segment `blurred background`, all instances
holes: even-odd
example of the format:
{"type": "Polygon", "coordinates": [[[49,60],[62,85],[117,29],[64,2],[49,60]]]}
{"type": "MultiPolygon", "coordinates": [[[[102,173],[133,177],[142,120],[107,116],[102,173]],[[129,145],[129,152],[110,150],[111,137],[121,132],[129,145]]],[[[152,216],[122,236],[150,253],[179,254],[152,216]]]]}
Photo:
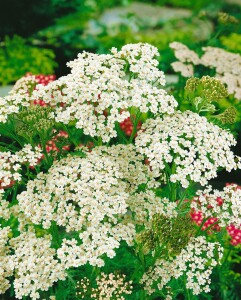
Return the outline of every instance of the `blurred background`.
{"type": "MultiPolygon", "coordinates": [[[[86,51],[98,53],[108,53],[109,49],[114,46],[119,49],[125,44],[130,43],[145,42],[155,45],[160,51],[159,66],[167,75],[168,83],[177,82],[182,83],[171,67],[171,63],[175,61],[174,53],[169,47],[169,42],[180,41],[200,54],[202,46],[211,46],[223,48],[231,52],[241,53],[241,0],[151,0],[147,1],[117,0],[44,0],[40,1],[32,0],[9,0],[1,1],[0,12],[0,96],[6,95],[15,81],[29,72],[33,74],[56,74],[57,78],[68,73],[67,62],[75,58],[79,52],[86,51]]],[[[241,172],[232,173],[231,177],[225,172],[220,175],[219,180],[225,182],[230,181],[241,183],[241,172]]],[[[240,120],[236,125],[238,142],[235,152],[241,156],[241,111],[240,120]]],[[[172,92],[175,94],[175,84],[172,92]]]]}
{"type": "Polygon", "coordinates": [[[241,0],[156,0],[142,1],[120,0],[44,0],[40,1],[32,0],[9,0],[1,2],[0,15],[0,85],[5,86],[13,83],[27,72],[35,74],[48,74],[55,73],[58,77],[67,73],[66,62],[73,59],[83,50],[100,53],[107,53],[112,46],[119,48],[126,43],[147,42],[157,46],[160,52],[160,68],[164,71],[171,74],[173,71],[169,64],[175,60],[172,50],[168,46],[171,41],[180,41],[192,48],[199,48],[203,45],[210,45],[241,53],[241,31],[240,24],[234,24],[224,29],[218,18],[219,11],[225,12],[240,19],[241,15],[241,0]]]}

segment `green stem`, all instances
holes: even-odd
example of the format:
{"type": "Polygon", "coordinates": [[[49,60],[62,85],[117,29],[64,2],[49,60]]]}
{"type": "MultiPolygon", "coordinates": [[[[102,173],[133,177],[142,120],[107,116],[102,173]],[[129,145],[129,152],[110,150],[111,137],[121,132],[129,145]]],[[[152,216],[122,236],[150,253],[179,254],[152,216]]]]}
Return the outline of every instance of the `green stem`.
{"type": "Polygon", "coordinates": [[[18,184],[15,184],[14,186],[14,190],[12,199],[11,203],[12,202],[15,200],[16,200],[17,192],[18,188],[18,184]]]}
{"type": "Polygon", "coordinates": [[[170,196],[170,200],[173,202],[174,202],[178,199],[176,199],[177,197],[177,193],[176,184],[171,183],[170,187],[171,186],[170,196]]]}
{"type": "Polygon", "coordinates": [[[120,128],[120,126],[118,122],[115,123],[115,128],[117,132],[118,137],[120,137],[122,141],[121,142],[125,144],[128,144],[129,142],[124,133],[120,128]]]}
{"type": "Polygon", "coordinates": [[[47,162],[47,166],[50,167],[52,164],[49,158],[49,156],[46,150],[46,143],[43,136],[41,135],[40,134],[40,139],[42,147],[42,148],[44,154],[44,158],[46,159],[43,159],[47,162]]]}
{"type": "Polygon", "coordinates": [[[138,123],[141,115],[141,111],[140,113],[139,109],[134,120],[133,125],[134,129],[133,127],[132,133],[129,140],[129,144],[132,143],[133,140],[135,136],[136,132],[137,134],[137,129],[138,123]]]}
{"type": "Polygon", "coordinates": [[[195,236],[197,237],[200,233],[202,230],[202,228],[204,224],[207,220],[209,218],[204,218],[202,221],[201,225],[200,225],[198,230],[195,236]]]}
{"type": "Polygon", "coordinates": [[[217,39],[218,36],[222,33],[223,29],[222,27],[221,29],[219,29],[213,37],[209,40],[208,45],[208,46],[212,45],[212,41],[217,39]]]}
{"type": "Polygon", "coordinates": [[[53,239],[53,240],[56,244],[58,248],[61,246],[61,241],[59,233],[58,227],[56,223],[57,222],[52,222],[50,229],[53,239]]]}
{"type": "Polygon", "coordinates": [[[177,206],[177,210],[178,209],[180,208],[182,204],[185,199],[188,192],[188,189],[185,189],[184,193],[182,195],[182,197],[181,197],[177,206]]]}
{"type": "Polygon", "coordinates": [[[221,266],[220,266],[219,270],[222,269],[223,265],[224,266],[228,259],[232,251],[232,248],[229,248],[225,256],[221,266]]]}
{"type": "Polygon", "coordinates": [[[140,300],[146,300],[146,292],[143,290],[141,290],[140,293],[140,300]]]}
{"type": "Polygon", "coordinates": [[[191,300],[191,297],[188,289],[186,287],[186,294],[187,298],[185,299],[190,300],[191,300]]]}
{"type": "Polygon", "coordinates": [[[100,137],[98,137],[98,146],[102,146],[103,142],[102,144],[102,138],[100,137]]]}

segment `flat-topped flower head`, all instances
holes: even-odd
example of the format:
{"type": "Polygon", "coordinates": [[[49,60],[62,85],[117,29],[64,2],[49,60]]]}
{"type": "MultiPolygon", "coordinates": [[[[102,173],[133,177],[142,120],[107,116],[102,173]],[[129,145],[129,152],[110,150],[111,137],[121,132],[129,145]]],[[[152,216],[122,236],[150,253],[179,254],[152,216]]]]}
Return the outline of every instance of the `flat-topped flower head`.
{"type": "MultiPolygon", "coordinates": [[[[10,227],[4,227],[0,226],[0,294],[4,294],[10,287],[11,286],[10,282],[10,278],[13,274],[11,263],[12,260],[11,253],[9,246],[9,235],[11,231],[10,227]]],[[[0,210],[1,212],[1,207],[0,210]]],[[[2,217],[1,215],[0,218],[2,217]]]]}
{"type": "Polygon", "coordinates": [[[56,250],[51,247],[51,236],[46,236],[37,238],[33,230],[30,230],[22,233],[17,237],[10,240],[11,247],[14,251],[14,254],[11,258],[11,263],[14,270],[15,279],[13,283],[15,292],[17,298],[21,299],[25,296],[29,296],[33,299],[41,299],[39,291],[47,291],[53,284],[59,280],[65,280],[66,274],[63,266],[56,257],[56,250]]]}
{"type": "Polygon", "coordinates": [[[132,244],[135,233],[135,223],[125,218],[129,209],[128,200],[131,194],[135,192],[139,185],[143,184],[150,188],[156,187],[157,185],[148,166],[143,163],[144,157],[136,152],[133,145],[119,145],[111,147],[98,147],[86,153],[86,157],[69,156],[54,163],[46,174],[39,173],[35,179],[27,183],[27,190],[18,195],[19,207],[34,224],[40,224],[46,229],[50,228],[53,222],[62,227],[68,232],[75,231],[79,239],[64,240],[58,252],[59,257],[66,267],[83,265],[88,262],[93,265],[103,265],[102,255],[105,254],[110,257],[116,256],[114,249],[118,248],[121,240],[127,241],[128,245],[132,244]]]}
{"type": "Polygon", "coordinates": [[[115,127],[116,122],[120,123],[130,116],[128,109],[134,107],[142,113],[150,112],[154,114],[173,113],[178,104],[173,96],[167,94],[161,86],[165,84],[165,78],[163,72],[157,68],[158,62],[155,58],[158,54],[157,48],[147,44],[139,43],[141,44],[126,45],[119,52],[112,48],[112,54],[104,54],[100,55],[85,52],[78,55],[78,58],[68,63],[68,65],[71,69],[71,73],[45,86],[38,85],[31,98],[41,100],[55,107],[52,116],[56,121],[66,124],[73,122],[77,128],[83,129],[85,135],[89,135],[93,137],[97,136],[101,137],[104,142],[108,142],[112,137],[116,137],[117,133],[115,127]]]}
{"type": "Polygon", "coordinates": [[[106,274],[102,272],[96,280],[94,287],[92,286],[90,280],[86,277],[82,279],[77,283],[77,287],[76,296],[80,299],[91,299],[106,300],[110,300],[115,299],[122,300],[126,299],[126,296],[131,294],[133,288],[132,281],[126,281],[126,274],[117,274],[109,273],[111,274],[106,274]]]}
{"type": "Polygon", "coordinates": [[[216,47],[212,47],[208,46],[210,47],[204,47],[202,48],[204,52],[203,56],[201,58],[201,64],[208,67],[215,68],[217,73],[219,74],[223,74],[227,73],[236,75],[240,75],[241,73],[241,56],[237,53],[232,53],[220,48],[216,47]]]}
{"type": "Polygon", "coordinates": [[[214,189],[213,191],[211,186],[207,187],[204,191],[198,191],[197,194],[198,196],[194,198],[194,201],[192,201],[191,206],[195,211],[201,212],[203,218],[207,219],[210,218],[217,218],[218,224],[221,227],[225,227],[232,224],[239,227],[241,223],[241,190],[235,185],[228,185],[221,191],[214,189]],[[222,202],[216,200],[221,198],[222,202]]]}
{"type": "Polygon", "coordinates": [[[168,164],[173,172],[169,174],[171,182],[180,182],[183,187],[188,187],[190,182],[198,182],[203,186],[211,179],[217,176],[217,172],[219,168],[224,168],[228,171],[237,168],[236,158],[231,149],[236,142],[232,134],[211,123],[204,117],[190,111],[181,112],[179,110],[176,114],[169,116],[159,117],[155,119],[149,119],[143,126],[143,131],[139,132],[135,142],[138,151],[146,156],[149,161],[155,175],[159,176],[165,169],[168,164]]]}
{"type": "Polygon", "coordinates": [[[31,146],[30,144],[25,144],[22,149],[14,154],[9,151],[7,152],[0,152],[0,189],[5,189],[11,187],[17,182],[21,182],[22,177],[21,173],[22,167],[21,165],[35,166],[39,161],[43,154],[40,148],[31,146]]]}
{"type": "Polygon", "coordinates": [[[181,62],[184,63],[190,63],[196,65],[200,64],[200,59],[198,55],[197,55],[195,51],[191,50],[185,45],[179,42],[173,42],[169,44],[170,48],[174,50],[175,57],[181,62]]]}
{"type": "Polygon", "coordinates": [[[148,294],[152,294],[156,289],[161,290],[167,286],[172,279],[177,279],[184,275],[186,288],[192,290],[193,295],[198,295],[202,293],[209,293],[210,291],[211,275],[214,267],[220,264],[221,259],[223,255],[223,249],[219,243],[208,242],[205,237],[199,236],[191,239],[187,246],[182,250],[180,254],[173,258],[167,260],[163,259],[158,260],[153,268],[150,268],[148,272],[144,273],[141,281],[142,281],[148,294]]]}

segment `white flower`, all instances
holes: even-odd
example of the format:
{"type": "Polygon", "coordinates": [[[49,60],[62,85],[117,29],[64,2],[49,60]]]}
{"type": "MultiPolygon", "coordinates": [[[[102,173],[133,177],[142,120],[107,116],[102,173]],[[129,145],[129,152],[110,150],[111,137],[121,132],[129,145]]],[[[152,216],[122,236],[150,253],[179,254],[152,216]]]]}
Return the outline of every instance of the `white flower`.
{"type": "Polygon", "coordinates": [[[138,151],[146,156],[149,161],[155,175],[158,176],[164,171],[168,165],[173,169],[169,175],[172,182],[180,182],[183,187],[187,187],[191,181],[198,182],[203,186],[211,179],[217,176],[217,170],[221,167],[229,171],[237,168],[234,155],[230,148],[237,143],[232,134],[211,123],[208,122],[206,118],[190,111],[182,112],[178,111],[175,115],[160,117],[153,119],[149,119],[143,126],[143,130],[139,132],[135,142],[138,151]]]}
{"type": "Polygon", "coordinates": [[[6,152],[0,152],[0,188],[6,188],[11,186],[16,182],[20,182],[22,178],[22,176],[20,172],[22,168],[21,164],[25,164],[27,163],[31,166],[35,166],[41,158],[43,154],[42,155],[42,150],[38,147],[32,147],[31,145],[27,144],[22,148],[22,149],[14,154],[13,155],[10,151],[6,152]]]}
{"type": "Polygon", "coordinates": [[[216,190],[212,190],[211,186],[207,187],[204,191],[197,191],[198,196],[194,198],[194,201],[192,201],[191,206],[195,211],[201,211],[204,218],[208,218],[213,217],[218,218],[219,223],[217,224],[221,227],[225,227],[231,224],[235,225],[239,227],[241,223],[241,190],[235,185],[231,185],[224,187],[223,191],[216,190]],[[216,200],[219,199],[222,201],[222,204],[219,203],[221,202],[216,200]]]}
{"type": "Polygon", "coordinates": [[[236,53],[232,53],[220,48],[214,47],[203,47],[204,53],[202,57],[201,58],[201,64],[208,67],[215,68],[217,73],[219,74],[223,74],[227,73],[235,75],[241,75],[241,57],[240,55],[236,53]]]}
{"type": "Polygon", "coordinates": [[[228,73],[224,73],[223,75],[219,75],[219,73],[216,77],[222,81],[223,83],[227,84],[228,93],[230,94],[234,94],[235,98],[236,98],[239,100],[241,100],[241,77],[240,79],[241,74],[237,75],[232,74],[228,73]]]}
{"type": "Polygon", "coordinates": [[[34,232],[30,230],[30,231],[21,233],[19,237],[11,239],[11,246],[14,250],[14,254],[11,258],[14,270],[15,279],[14,280],[14,288],[17,299],[20,299],[24,296],[29,296],[33,299],[40,299],[39,290],[44,291],[48,290],[56,281],[65,279],[66,274],[63,265],[55,258],[56,250],[51,247],[51,236],[46,236],[39,238],[36,237],[34,232]]]}
{"type": "MultiPolygon", "coordinates": [[[[153,178],[152,173],[147,165],[143,164],[144,156],[137,154],[134,145],[118,145],[110,147],[98,147],[87,153],[85,158],[74,156],[69,156],[54,163],[46,174],[39,173],[35,180],[27,182],[27,190],[18,195],[19,208],[34,224],[42,224],[45,229],[50,228],[53,221],[59,226],[64,226],[67,232],[74,231],[79,233],[79,239],[64,240],[58,251],[58,256],[67,268],[88,263],[101,266],[105,263],[101,257],[105,253],[109,258],[115,256],[114,249],[119,247],[121,239],[132,245],[135,232],[135,222],[129,221],[126,216],[132,208],[130,198],[135,192],[138,186],[142,184],[149,188],[154,188],[159,185],[153,178]]],[[[152,211],[158,205],[152,200],[153,196],[149,200],[152,211]]]]}
{"type": "Polygon", "coordinates": [[[173,42],[169,44],[170,48],[174,50],[175,57],[181,62],[184,63],[191,63],[195,65],[197,65],[201,63],[199,56],[193,51],[191,50],[185,45],[179,42],[173,42]]]}
{"type": "Polygon", "coordinates": [[[193,65],[189,64],[185,64],[181,62],[177,61],[175,63],[174,61],[171,65],[175,72],[180,72],[183,77],[190,77],[194,76],[194,72],[193,65]]]}
{"type": "Polygon", "coordinates": [[[10,287],[9,277],[13,275],[13,271],[11,265],[11,258],[10,251],[8,243],[9,239],[8,235],[11,232],[10,227],[3,227],[3,229],[0,225],[0,294],[4,294],[6,290],[10,287]]]}
{"type": "Polygon", "coordinates": [[[53,116],[57,122],[61,122],[67,124],[72,121],[75,122],[77,128],[83,129],[85,135],[89,135],[93,137],[97,136],[101,137],[104,142],[108,142],[112,137],[116,137],[117,133],[115,127],[115,123],[124,121],[130,115],[128,110],[132,107],[138,108],[140,112],[151,112],[154,114],[173,113],[178,104],[173,96],[167,94],[160,86],[165,84],[164,73],[157,68],[158,61],[155,58],[158,54],[157,48],[147,44],[141,44],[128,45],[124,46],[119,52],[113,51],[113,54],[103,55],[92,54],[85,52],[78,55],[78,58],[67,64],[71,69],[71,73],[45,86],[38,85],[32,96],[32,100],[36,99],[40,99],[54,107],[53,116]]]}
{"type": "Polygon", "coordinates": [[[213,243],[207,241],[205,237],[199,236],[191,239],[188,245],[182,250],[180,254],[173,259],[168,260],[160,259],[156,262],[154,268],[150,268],[148,272],[144,273],[141,282],[144,283],[146,292],[147,291],[149,295],[156,291],[151,287],[157,283],[159,290],[163,289],[172,278],[178,279],[183,274],[186,278],[186,288],[191,289],[194,295],[198,295],[204,292],[210,292],[210,277],[214,266],[212,263],[215,259],[217,264],[219,264],[223,254],[223,249],[220,244],[215,242],[213,243]],[[216,250],[218,255],[216,259],[216,250]]]}

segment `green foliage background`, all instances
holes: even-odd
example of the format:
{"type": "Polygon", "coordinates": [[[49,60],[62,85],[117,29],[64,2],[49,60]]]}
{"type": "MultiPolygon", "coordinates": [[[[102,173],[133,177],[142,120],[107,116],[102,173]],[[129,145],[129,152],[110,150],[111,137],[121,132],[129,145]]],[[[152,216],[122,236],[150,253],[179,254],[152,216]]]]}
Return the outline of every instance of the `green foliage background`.
{"type": "Polygon", "coordinates": [[[119,48],[127,43],[146,42],[155,45],[160,51],[160,67],[166,72],[171,73],[170,63],[174,60],[173,54],[167,45],[174,40],[183,42],[191,48],[200,49],[204,45],[219,46],[235,52],[241,52],[240,24],[236,26],[220,26],[217,21],[218,11],[224,11],[240,19],[241,13],[241,7],[236,4],[230,4],[223,0],[216,0],[212,1],[204,0],[193,1],[189,0],[154,0],[144,1],[120,0],[75,0],[71,1],[63,0],[44,0],[40,2],[28,0],[10,0],[1,5],[0,14],[0,84],[4,85],[13,83],[27,72],[48,74],[55,72],[57,77],[67,73],[66,62],[76,57],[79,52],[85,50],[100,53],[106,53],[113,45],[119,48]],[[152,6],[158,11],[163,6],[173,11],[174,17],[167,19],[160,18],[159,21],[149,24],[145,18],[140,17],[143,13],[138,14],[128,13],[128,7],[139,3],[152,6]],[[107,12],[111,13],[110,9],[123,11],[121,19],[117,24],[106,24],[103,15],[107,12]],[[188,16],[183,17],[177,13],[184,10],[188,12],[188,16]],[[199,33],[197,28],[201,28],[199,33]]]}

